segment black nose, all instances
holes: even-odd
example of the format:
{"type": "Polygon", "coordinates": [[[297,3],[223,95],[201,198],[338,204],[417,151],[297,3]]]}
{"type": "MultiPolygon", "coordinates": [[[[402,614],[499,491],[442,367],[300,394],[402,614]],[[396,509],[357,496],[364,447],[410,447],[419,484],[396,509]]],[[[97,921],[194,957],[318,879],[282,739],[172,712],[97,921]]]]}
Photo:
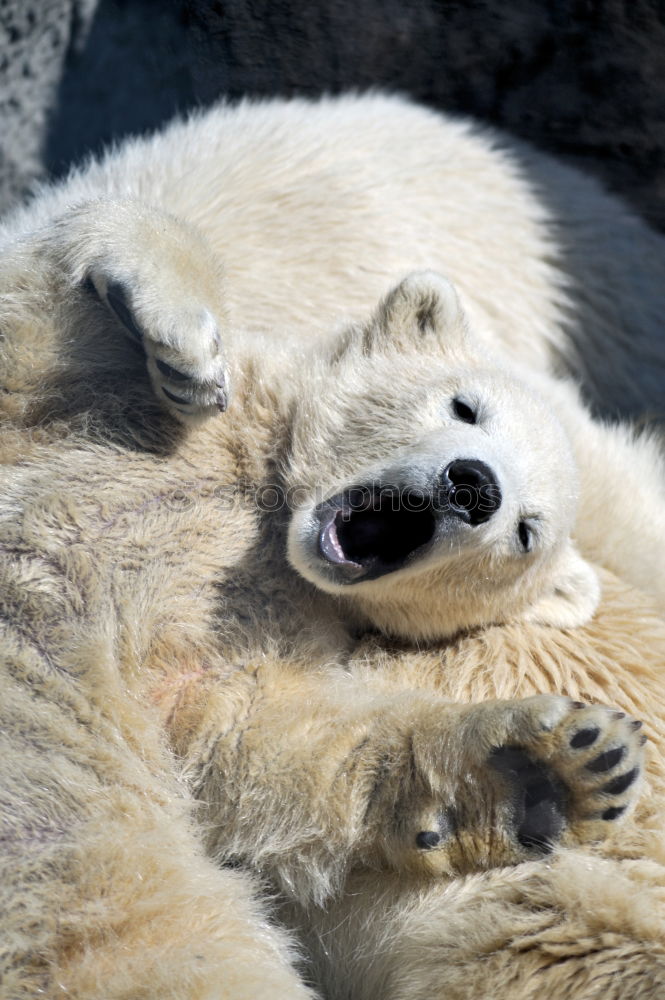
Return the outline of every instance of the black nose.
{"type": "Polygon", "coordinates": [[[482,461],[475,459],[459,459],[452,462],[443,472],[440,482],[444,499],[449,510],[471,525],[477,525],[488,521],[501,505],[501,490],[496,476],[492,469],[482,461]]]}

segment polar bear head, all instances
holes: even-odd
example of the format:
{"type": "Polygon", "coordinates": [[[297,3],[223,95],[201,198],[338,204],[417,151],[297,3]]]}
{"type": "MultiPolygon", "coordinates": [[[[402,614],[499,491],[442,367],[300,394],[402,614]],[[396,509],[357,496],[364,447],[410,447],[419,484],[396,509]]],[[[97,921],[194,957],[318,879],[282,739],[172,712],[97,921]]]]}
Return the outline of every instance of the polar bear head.
{"type": "Polygon", "coordinates": [[[288,558],[297,571],[322,590],[338,595],[362,620],[391,633],[416,638],[441,638],[473,626],[522,618],[559,627],[573,627],[590,619],[598,602],[599,586],[595,573],[576,550],[571,538],[577,503],[577,476],[572,451],[560,422],[527,375],[518,376],[471,334],[454,288],[440,276],[427,272],[409,276],[384,299],[369,323],[346,331],[300,396],[294,424],[288,480],[295,503],[288,534],[288,558]]]}

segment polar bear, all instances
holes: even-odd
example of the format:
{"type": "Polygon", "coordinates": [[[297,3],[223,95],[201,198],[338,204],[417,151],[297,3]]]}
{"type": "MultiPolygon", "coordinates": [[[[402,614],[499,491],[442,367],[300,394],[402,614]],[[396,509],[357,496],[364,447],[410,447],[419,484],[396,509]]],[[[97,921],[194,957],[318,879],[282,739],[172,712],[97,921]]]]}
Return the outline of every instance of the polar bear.
{"type": "MultiPolygon", "coordinates": [[[[662,608],[661,460],[656,441],[595,422],[559,371],[584,351],[560,332],[571,306],[543,207],[513,162],[483,135],[394,99],[374,97],[220,108],[89,166],[6,221],[2,237],[3,407],[6,731],[13,734],[7,769],[13,854],[5,875],[8,997],[63,986],[74,996],[305,996],[285,933],[267,925],[245,874],[217,869],[210,859],[260,872],[315,927],[317,906],[333,912],[348,880],[369,871],[388,890],[395,875],[413,885],[537,859],[554,846],[617,842],[643,784],[643,739],[637,719],[559,695],[458,704],[416,682],[390,690],[383,673],[352,666],[357,640],[370,626],[409,641],[446,641],[468,629],[584,627],[599,602],[596,563],[647,591],[662,608]],[[200,805],[202,834],[193,832],[179,778],[200,805]],[[488,186],[459,211],[473,166],[488,186]],[[403,279],[416,265],[452,272],[456,286],[426,271],[403,279]],[[496,242],[503,210],[514,240],[496,242]]],[[[614,333],[620,356],[629,285],[619,262],[622,250],[640,244],[656,302],[659,239],[616,211],[616,255],[597,261],[587,291],[590,341],[614,333]]],[[[635,938],[630,976],[663,983],[661,955],[635,938]]],[[[635,313],[630,333],[655,353],[654,306],[635,313]]],[[[572,174],[573,199],[590,199],[598,214],[616,204],[572,174]]],[[[383,995],[422,997],[427,970],[408,987],[393,982],[383,995]]],[[[605,906],[599,930],[589,916],[588,936],[615,932],[605,906]]],[[[645,895],[657,899],[657,857],[645,895]]],[[[499,891],[492,919],[503,920],[507,902],[499,891]]],[[[602,386],[590,380],[590,394],[602,403],[602,386]]],[[[364,972],[350,988],[362,997],[364,972]]],[[[334,968],[323,989],[336,989],[334,968]]]]}
{"type": "Polygon", "coordinates": [[[388,295],[365,328],[347,335],[342,364],[336,359],[336,378],[315,379],[316,391],[294,419],[292,457],[286,480],[301,494],[289,528],[288,554],[292,565],[318,588],[338,596],[373,625],[415,639],[446,638],[466,628],[523,616],[563,627],[588,621],[598,601],[596,574],[578,554],[570,539],[577,499],[577,472],[570,444],[552,409],[525,379],[521,381],[474,339],[453,288],[434,274],[413,274],[388,295]],[[359,467],[356,443],[345,429],[353,426],[359,398],[363,399],[364,455],[359,467]],[[311,459],[311,448],[326,458],[326,464],[311,459]],[[544,438],[550,443],[546,455],[539,444],[544,438]]]}

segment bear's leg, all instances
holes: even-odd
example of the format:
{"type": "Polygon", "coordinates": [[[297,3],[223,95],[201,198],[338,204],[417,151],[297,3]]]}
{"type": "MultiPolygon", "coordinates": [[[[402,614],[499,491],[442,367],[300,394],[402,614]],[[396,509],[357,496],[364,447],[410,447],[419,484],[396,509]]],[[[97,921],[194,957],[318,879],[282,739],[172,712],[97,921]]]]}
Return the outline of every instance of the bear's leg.
{"type": "Polygon", "coordinates": [[[341,899],[325,908],[292,909],[284,918],[296,925],[312,962],[312,977],[330,1000],[375,1000],[591,1000],[655,1000],[665,995],[665,868],[655,862],[605,860],[580,850],[560,852],[549,860],[428,885],[395,877],[357,876],[349,882],[341,899]]]}
{"type": "MultiPolygon", "coordinates": [[[[88,628],[85,640],[42,645],[44,621],[18,616],[15,624],[7,624],[3,605],[0,716],[0,999],[13,1000],[66,996],[76,1000],[234,1000],[305,1000],[313,997],[293,968],[294,949],[287,933],[274,927],[248,876],[218,869],[206,857],[192,822],[191,805],[176,778],[153,715],[128,694],[125,679],[114,669],[113,642],[104,626],[88,628]]],[[[14,589],[2,587],[3,604],[21,592],[15,575],[14,589]]],[[[21,588],[25,604],[40,598],[28,585],[21,588]]],[[[72,618],[62,632],[76,633],[76,623],[72,618]]],[[[61,594],[53,593],[51,603],[64,602],[61,594]]]]}
{"type": "Polygon", "coordinates": [[[139,202],[100,200],[76,207],[44,228],[4,248],[0,272],[0,326],[3,332],[3,368],[7,391],[16,394],[27,388],[39,391],[54,372],[61,373],[62,392],[67,392],[66,367],[80,367],[80,377],[94,381],[100,370],[115,363],[120,375],[142,356],[155,394],[161,405],[184,424],[215,414],[226,408],[230,389],[228,364],[225,353],[226,318],[220,265],[201,236],[190,226],[139,202]]]}
{"type": "Polygon", "coordinates": [[[74,914],[80,918],[82,927],[67,940],[63,934],[51,979],[76,1000],[132,1000],[139,996],[148,1000],[258,1000],[314,1000],[314,993],[306,987],[294,968],[295,948],[289,933],[272,922],[250,879],[245,874],[217,869],[200,854],[195,843],[169,820],[163,826],[132,828],[123,825],[109,825],[105,850],[91,851],[89,895],[77,914],[68,909],[65,920],[71,925],[74,914]],[[95,883],[104,889],[103,897],[95,894],[95,883]]]}
{"type": "Polygon", "coordinates": [[[336,891],[352,868],[407,872],[434,877],[471,872],[541,856],[557,844],[604,839],[628,812],[639,791],[643,738],[638,723],[609,708],[582,706],[558,695],[459,706],[412,690],[386,696],[331,669],[305,674],[284,663],[264,664],[227,678],[194,679],[195,693],[182,697],[169,718],[170,733],[196,797],[204,802],[209,851],[222,861],[233,857],[270,875],[288,896],[321,901],[336,891]]]}
{"type": "MultiPolygon", "coordinates": [[[[38,996],[63,995],[81,1000],[133,1000],[139,996],[148,1000],[255,1000],[260,997],[282,1000],[313,1000],[293,967],[295,950],[287,932],[274,927],[250,880],[243,874],[216,869],[206,858],[183,817],[174,816],[173,802],[161,804],[141,796],[164,793],[155,783],[148,787],[140,790],[110,784],[85,803],[86,816],[69,813],[67,830],[56,829],[45,815],[22,826],[15,815],[11,824],[17,853],[3,849],[2,878],[2,946],[0,950],[0,996],[5,1000],[33,1000],[38,996]]],[[[61,762],[55,754],[43,764],[55,771],[61,762]]],[[[52,773],[41,780],[41,790],[55,784],[52,773]]],[[[72,794],[65,781],[59,791],[63,799],[72,794]]],[[[73,767],[67,777],[76,778],[73,767]]]]}
{"type": "MultiPolygon", "coordinates": [[[[183,623],[176,566],[147,545],[147,567],[128,554],[139,549],[123,522],[110,560],[102,543],[90,538],[91,525],[104,528],[95,512],[86,524],[86,509],[99,482],[90,477],[90,498],[79,487],[90,455],[81,450],[77,472],[76,449],[61,458],[72,477],[70,491],[55,462],[40,477],[36,468],[5,468],[0,506],[0,999],[21,1000],[67,996],[75,1000],[273,1000],[304,1000],[311,995],[294,971],[288,935],[274,928],[248,876],[218,869],[206,858],[194,814],[195,806],[179,778],[174,755],[167,749],[158,714],[148,694],[149,649],[163,622],[183,623]]],[[[206,600],[189,606],[198,635],[206,618],[206,600]]],[[[196,547],[176,546],[179,558],[193,562],[196,547]]],[[[137,500],[130,486],[122,485],[123,502],[137,500]]],[[[120,454],[118,481],[128,455],[120,454]]]]}
{"type": "Polygon", "coordinates": [[[603,840],[637,798],[645,738],[640,731],[641,723],[612,708],[585,705],[555,696],[537,696],[511,702],[488,702],[460,709],[458,747],[447,746],[457,774],[457,787],[444,807],[435,790],[438,784],[436,772],[441,766],[436,739],[426,728],[413,735],[413,751],[428,788],[435,792],[426,807],[418,807],[406,823],[420,827],[414,841],[428,868],[438,869],[437,853],[441,850],[444,871],[469,872],[550,852],[557,843],[574,844],[603,840]]]}

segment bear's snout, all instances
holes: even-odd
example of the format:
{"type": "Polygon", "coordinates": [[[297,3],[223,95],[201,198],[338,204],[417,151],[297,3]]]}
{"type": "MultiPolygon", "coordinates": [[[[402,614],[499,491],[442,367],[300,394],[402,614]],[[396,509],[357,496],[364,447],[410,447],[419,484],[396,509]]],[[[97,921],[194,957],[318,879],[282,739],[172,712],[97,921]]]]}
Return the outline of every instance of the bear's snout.
{"type": "Polygon", "coordinates": [[[428,487],[394,485],[401,477],[396,475],[392,484],[358,486],[330,498],[317,508],[318,533],[317,553],[335,572],[340,582],[347,583],[375,579],[400,568],[426,549],[446,523],[451,527],[460,521],[472,527],[486,523],[501,506],[502,495],[497,476],[487,464],[477,459],[462,458],[450,462],[428,487]]]}

